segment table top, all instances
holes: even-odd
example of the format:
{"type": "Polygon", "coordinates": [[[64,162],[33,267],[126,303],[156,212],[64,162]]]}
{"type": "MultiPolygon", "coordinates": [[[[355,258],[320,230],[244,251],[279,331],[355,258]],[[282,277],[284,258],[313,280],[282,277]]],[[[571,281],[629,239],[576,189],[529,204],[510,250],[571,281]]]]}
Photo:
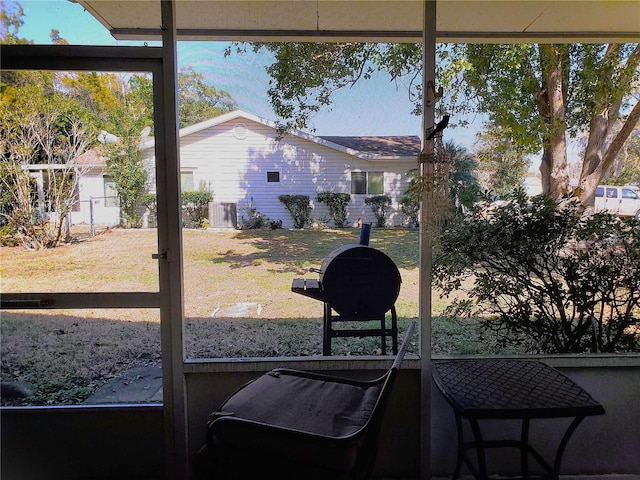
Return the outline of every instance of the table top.
{"type": "Polygon", "coordinates": [[[539,361],[511,359],[461,359],[457,360],[434,361],[432,375],[437,386],[451,406],[464,418],[543,418],[600,415],[605,413],[604,408],[581,387],[557,370],[539,361]]]}

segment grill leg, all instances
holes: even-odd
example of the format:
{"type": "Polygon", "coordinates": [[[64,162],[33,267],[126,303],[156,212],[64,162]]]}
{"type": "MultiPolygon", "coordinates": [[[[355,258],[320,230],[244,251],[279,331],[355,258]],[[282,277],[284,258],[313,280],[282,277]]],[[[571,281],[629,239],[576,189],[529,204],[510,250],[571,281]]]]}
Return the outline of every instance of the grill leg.
{"type": "Polygon", "coordinates": [[[395,304],[391,309],[391,318],[392,326],[391,324],[392,340],[392,344],[393,354],[397,356],[398,350],[398,335],[397,318],[395,304]]]}
{"type": "Polygon", "coordinates": [[[381,333],[381,353],[382,355],[386,355],[386,336],[385,332],[386,322],[386,316],[384,313],[381,317],[381,327],[380,325],[381,333]]]}
{"type": "Polygon", "coordinates": [[[395,306],[391,307],[391,329],[386,329],[386,313],[379,317],[380,323],[380,327],[375,329],[351,330],[347,329],[342,331],[333,329],[334,318],[345,321],[374,321],[377,319],[372,317],[360,318],[339,318],[339,315],[333,316],[330,303],[324,301],[323,328],[323,345],[322,352],[323,356],[330,356],[332,348],[332,338],[339,337],[351,337],[374,336],[380,335],[381,343],[381,354],[386,355],[387,346],[386,339],[390,334],[392,341],[392,349],[395,356],[398,352],[398,335],[397,316],[395,306]],[[363,335],[358,334],[363,331],[363,335]]]}
{"type": "Polygon", "coordinates": [[[331,356],[331,341],[332,337],[331,314],[331,308],[330,303],[324,302],[324,306],[323,327],[324,331],[323,338],[323,356],[331,356]]]}

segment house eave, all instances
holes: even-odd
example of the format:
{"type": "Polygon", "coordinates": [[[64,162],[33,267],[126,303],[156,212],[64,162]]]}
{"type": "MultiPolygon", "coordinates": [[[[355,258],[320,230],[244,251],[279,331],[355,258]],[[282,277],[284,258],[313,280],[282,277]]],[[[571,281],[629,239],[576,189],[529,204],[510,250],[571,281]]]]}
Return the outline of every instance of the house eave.
{"type": "MultiPolygon", "coordinates": [[[[418,156],[388,156],[374,155],[350,148],[344,146],[324,139],[315,135],[296,129],[288,129],[284,135],[290,135],[310,141],[315,143],[366,161],[374,162],[415,160],[418,156]]],[[[211,128],[236,119],[243,119],[264,125],[275,130],[279,129],[277,123],[259,116],[238,109],[187,127],[180,129],[179,136],[181,138],[206,129],[211,128]]],[[[155,137],[150,137],[142,142],[142,148],[145,150],[152,149],[155,144],[155,137]]]]}
{"type": "MultiPolygon", "coordinates": [[[[422,41],[422,31],[364,31],[360,30],[346,31],[320,30],[241,30],[219,29],[179,29],[177,36],[179,41],[241,41],[264,42],[290,41],[297,42],[316,42],[319,38],[324,42],[343,42],[350,41],[384,43],[417,43],[422,41]]],[[[487,31],[437,31],[436,38],[439,43],[610,43],[637,43],[640,39],[640,32],[628,31],[578,31],[556,32],[535,31],[515,32],[487,31]]],[[[137,41],[159,41],[161,37],[161,29],[123,28],[110,29],[110,33],[116,40],[137,41]]]]}
{"type": "Polygon", "coordinates": [[[417,161],[419,155],[411,156],[381,156],[365,154],[361,154],[359,155],[355,155],[362,159],[374,163],[381,162],[379,163],[392,161],[394,162],[413,161],[417,161]]]}

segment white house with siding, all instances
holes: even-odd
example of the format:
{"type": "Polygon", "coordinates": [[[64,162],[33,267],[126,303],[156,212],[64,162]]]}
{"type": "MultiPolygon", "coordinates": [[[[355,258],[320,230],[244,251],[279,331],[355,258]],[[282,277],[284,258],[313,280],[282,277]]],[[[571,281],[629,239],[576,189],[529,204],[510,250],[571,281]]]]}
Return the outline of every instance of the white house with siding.
{"type": "MultiPolygon", "coordinates": [[[[405,220],[398,203],[410,179],[408,172],[417,168],[417,158],[420,152],[420,139],[416,136],[372,137],[321,137],[298,131],[292,131],[279,140],[276,123],[243,111],[237,110],[180,130],[181,177],[183,190],[207,188],[213,193],[215,205],[237,205],[238,222],[250,206],[271,220],[282,220],[284,228],[292,228],[293,222],[290,215],[278,198],[281,194],[300,194],[309,196],[313,205],[312,218],[330,218],[328,207],[316,201],[316,194],[323,191],[351,193],[351,201],[348,208],[348,222],[355,225],[360,218],[364,222],[376,222],[373,213],[363,200],[369,196],[384,194],[393,199],[387,221],[387,225],[401,225],[405,220]]],[[[153,153],[153,137],[144,144],[146,152],[153,153]]]]}

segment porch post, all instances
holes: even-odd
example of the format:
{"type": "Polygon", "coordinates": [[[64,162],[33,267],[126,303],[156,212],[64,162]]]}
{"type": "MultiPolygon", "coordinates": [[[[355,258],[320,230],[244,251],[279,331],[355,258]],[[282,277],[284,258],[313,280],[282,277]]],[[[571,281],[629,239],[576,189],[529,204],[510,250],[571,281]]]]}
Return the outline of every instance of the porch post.
{"type": "MultiPolygon", "coordinates": [[[[426,193],[424,188],[421,192],[420,225],[420,269],[419,294],[421,378],[420,405],[420,480],[427,480],[431,479],[431,355],[432,299],[431,292],[432,254],[432,241],[429,226],[434,224],[430,220],[433,215],[432,206],[426,203],[426,193]]],[[[435,124],[435,102],[428,102],[431,93],[429,89],[435,86],[436,9],[436,8],[436,0],[424,0],[423,38],[423,67],[422,90],[423,94],[422,127],[422,146],[423,154],[434,154],[434,144],[432,140],[426,141],[426,130],[435,124]]],[[[421,177],[425,173],[424,164],[419,165],[421,177]]]]}
{"type": "Polygon", "coordinates": [[[161,0],[162,28],[162,47],[163,57],[161,78],[157,80],[160,86],[154,93],[154,118],[156,142],[158,209],[158,235],[161,305],[160,309],[163,387],[166,471],[167,479],[186,480],[189,474],[186,393],[184,370],[183,315],[184,293],[183,288],[182,243],[180,200],[179,135],[177,97],[177,65],[176,0],[161,0]]]}

